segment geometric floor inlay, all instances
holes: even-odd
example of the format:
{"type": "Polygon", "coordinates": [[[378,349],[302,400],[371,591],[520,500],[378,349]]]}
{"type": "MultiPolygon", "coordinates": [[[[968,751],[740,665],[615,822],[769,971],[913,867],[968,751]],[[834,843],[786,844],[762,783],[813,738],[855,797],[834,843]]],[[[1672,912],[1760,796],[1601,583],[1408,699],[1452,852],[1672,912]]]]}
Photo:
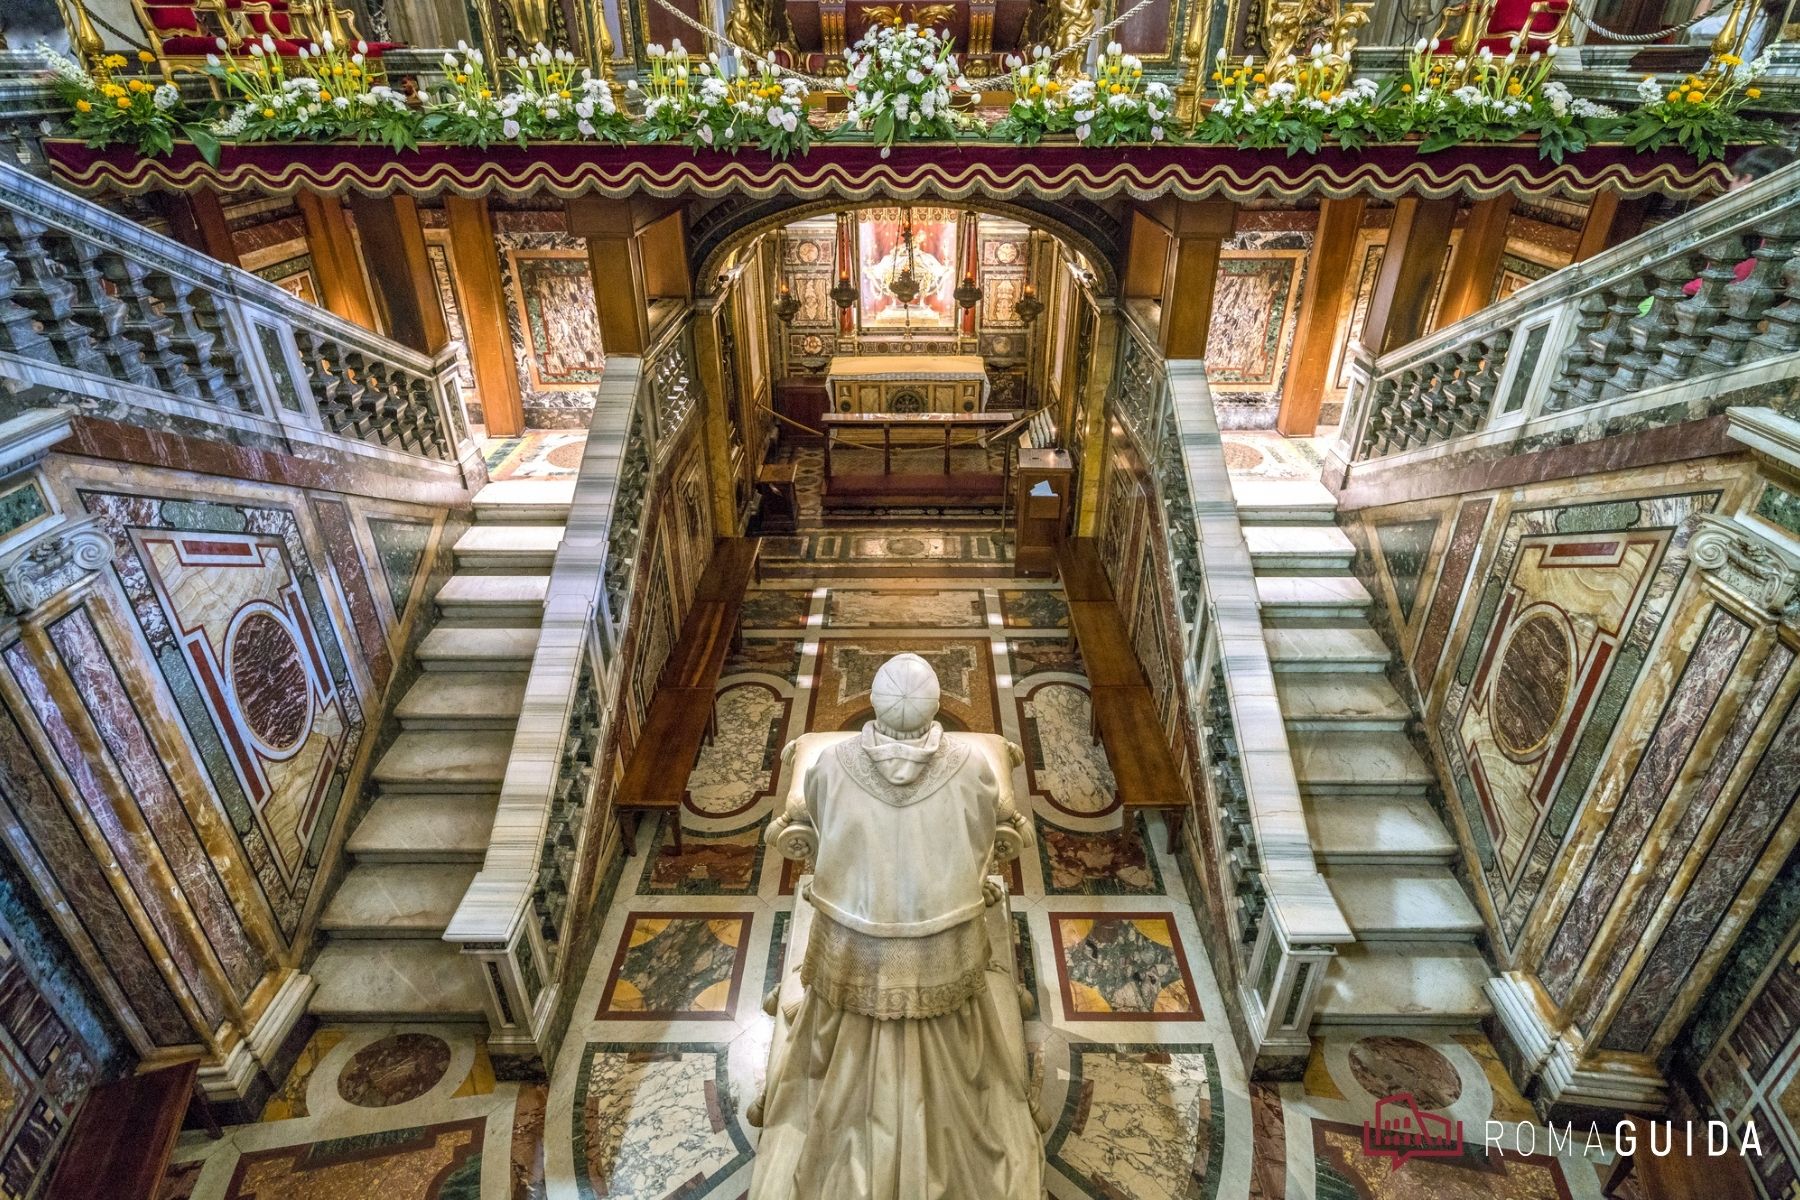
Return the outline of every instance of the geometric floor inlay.
{"type": "Polygon", "coordinates": [[[1070,1087],[1062,1115],[1046,1146],[1050,1163],[1092,1200],[1212,1200],[1218,1190],[1224,1146],[1223,1095],[1215,1053],[1209,1044],[1160,1044],[1080,1045],[1071,1048],[1070,1087]]]}
{"type": "Polygon", "coordinates": [[[1551,1156],[1510,1152],[1489,1155],[1477,1144],[1466,1143],[1462,1155],[1450,1157],[1409,1158],[1398,1170],[1392,1157],[1373,1157],[1364,1152],[1363,1129],[1358,1125],[1316,1119],[1312,1121],[1317,1179],[1316,1200],[1532,1200],[1572,1200],[1561,1162],[1551,1156]]]}
{"type": "Polygon", "coordinates": [[[357,1051],[339,1076],[337,1083],[340,1096],[349,1103],[370,1108],[387,1107],[408,1102],[425,1094],[443,1078],[450,1065],[452,1049],[443,1039],[429,1034],[409,1032],[384,1037],[357,1051]]]}
{"type": "Polygon", "coordinates": [[[727,1065],[728,1044],[692,1043],[590,1043],[583,1049],[574,1103],[572,1133],[577,1187],[583,1200],[653,1200],[704,1195],[712,1183],[741,1167],[752,1154],[732,1110],[727,1065]]]}
{"type": "Polygon", "coordinates": [[[227,1200],[348,1200],[353,1197],[383,1200],[479,1200],[485,1119],[478,1119],[354,1136],[243,1154],[226,1193],[227,1200]]]}
{"type": "Polygon", "coordinates": [[[596,1017],[611,1019],[648,1019],[676,1017],[731,1020],[743,971],[751,919],[750,913],[697,913],[642,912],[629,914],[596,1017]]]}
{"type": "Polygon", "coordinates": [[[1093,832],[1072,831],[1056,826],[1039,816],[1037,823],[1039,857],[1046,894],[1130,895],[1163,893],[1164,885],[1149,842],[1144,813],[1138,812],[1127,816],[1123,828],[1093,832]]]}
{"type": "Polygon", "coordinates": [[[1202,1015],[1193,981],[1171,913],[1050,913],[1053,945],[1066,1016],[1070,1020],[1149,1020],[1200,1019],[1202,1015]]]}

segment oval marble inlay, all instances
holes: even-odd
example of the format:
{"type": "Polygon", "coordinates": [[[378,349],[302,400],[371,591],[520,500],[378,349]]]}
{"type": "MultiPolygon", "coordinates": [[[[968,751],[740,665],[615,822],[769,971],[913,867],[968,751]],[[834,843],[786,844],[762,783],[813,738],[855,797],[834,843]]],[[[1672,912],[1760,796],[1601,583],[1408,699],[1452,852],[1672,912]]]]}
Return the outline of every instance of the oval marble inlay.
{"type": "Polygon", "coordinates": [[[379,1039],[355,1053],[339,1076],[338,1092],[345,1101],[361,1107],[375,1108],[393,1106],[419,1098],[432,1089],[445,1075],[451,1062],[451,1048],[442,1038],[422,1033],[400,1033],[379,1039]]]}
{"type": "Polygon", "coordinates": [[[238,707],[251,731],[263,745],[278,753],[296,745],[309,729],[312,709],[311,691],[300,649],[285,625],[270,612],[253,612],[239,624],[230,642],[228,672],[238,707]]]}
{"type": "Polygon", "coordinates": [[[1537,612],[1516,626],[1496,670],[1492,694],[1493,727],[1501,748],[1514,759],[1530,757],[1544,747],[1562,714],[1574,666],[1562,622],[1546,612],[1537,612]]]}
{"type": "Polygon", "coordinates": [[[1348,1050],[1349,1066],[1359,1085],[1378,1098],[1400,1093],[1410,1093],[1422,1108],[1443,1109],[1455,1104],[1462,1094],[1462,1084],[1454,1065],[1438,1050],[1414,1039],[1394,1036],[1374,1036],[1358,1040],[1348,1050]]]}

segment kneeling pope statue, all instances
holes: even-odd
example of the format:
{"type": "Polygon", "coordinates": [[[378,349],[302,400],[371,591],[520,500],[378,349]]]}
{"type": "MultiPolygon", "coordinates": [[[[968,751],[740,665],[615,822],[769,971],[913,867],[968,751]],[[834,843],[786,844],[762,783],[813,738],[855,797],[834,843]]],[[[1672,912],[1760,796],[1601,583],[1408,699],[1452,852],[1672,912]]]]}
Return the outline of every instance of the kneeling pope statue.
{"type": "Polygon", "coordinates": [[[1013,809],[1011,779],[1020,749],[996,735],[946,733],[936,719],[940,684],[930,665],[916,654],[901,654],[879,668],[870,691],[875,717],[857,734],[807,734],[784,751],[796,782],[767,836],[789,858],[810,852],[816,868],[803,894],[813,909],[798,979],[781,983],[777,1032],[764,1093],[749,1115],[763,1126],[749,1200],[1040,1200],[1043,1194],[1044,1142],[1031,1102],[1018,996],[1008,961],[1010,941],[990,927],[988,908],[1003,896],[989,871],[1031,842],[1030,825],[1013,809]]]}

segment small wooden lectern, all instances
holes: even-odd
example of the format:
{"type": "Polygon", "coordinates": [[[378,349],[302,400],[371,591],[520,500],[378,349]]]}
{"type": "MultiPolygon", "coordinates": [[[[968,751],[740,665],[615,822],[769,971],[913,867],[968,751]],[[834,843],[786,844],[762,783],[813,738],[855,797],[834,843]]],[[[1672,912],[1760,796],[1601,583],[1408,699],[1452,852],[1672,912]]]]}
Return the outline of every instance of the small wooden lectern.
{"type": "Polygon", "coordinates": [[[1066,450],[1023,448],[1019,450],[1016,472],[1014,529],[1015,551],[1015,573],[1022,576],[1048,576],[1055,572],[1058,545],[1066,534],[1073,481],[1072,461],[1066,450]]]}

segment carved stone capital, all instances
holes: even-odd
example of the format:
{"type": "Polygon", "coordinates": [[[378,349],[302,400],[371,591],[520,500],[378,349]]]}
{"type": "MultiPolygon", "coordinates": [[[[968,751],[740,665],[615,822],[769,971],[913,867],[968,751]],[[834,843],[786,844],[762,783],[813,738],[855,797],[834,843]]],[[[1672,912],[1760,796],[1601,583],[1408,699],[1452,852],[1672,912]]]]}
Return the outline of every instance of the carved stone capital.
{"type": "Polygon", "coordinates": [[[0,591],[9,607],[19,615],[28,617],[64,592],[86,583],[113,558],[114,544],[94,517],[53,526],[0,563],[0,591]]]}
{"type": "Polygon", "coordinates": [[[1689,541],[1688,553],[1707,587],[1726,602],[1765,618],[1782,614],[1800,588],[1800,558],[1752,527],[1729,518],[1709,514],[1699,517],[1699,528],[1689,541]]]}

